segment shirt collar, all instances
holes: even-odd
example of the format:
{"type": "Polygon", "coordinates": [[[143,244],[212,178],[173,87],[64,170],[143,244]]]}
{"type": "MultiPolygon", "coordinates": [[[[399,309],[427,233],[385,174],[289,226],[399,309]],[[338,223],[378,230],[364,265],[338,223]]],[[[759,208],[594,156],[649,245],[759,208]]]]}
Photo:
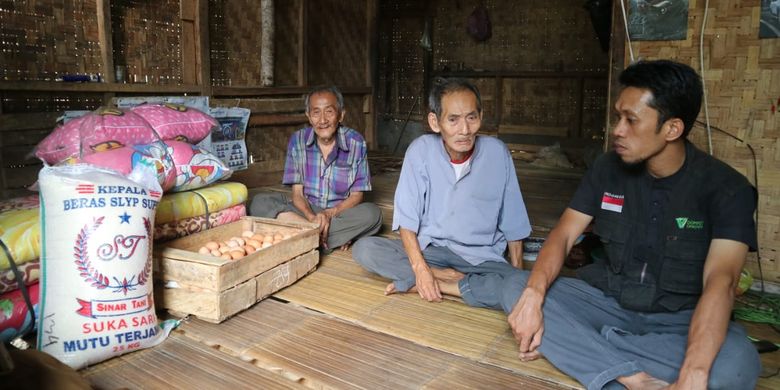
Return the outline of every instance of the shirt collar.
{"type": "MultiPolygon", "coordinates": [[[[440,134],[437,134],[439,141],[439,150],[441,154],[446,160],[448,163],[452,161],[447,151],[443,139],[440,134]]],[[[472,153],[469,158],[473,162],[478,154],[480,149],[480,141],[481,135],[475,135],[475,144],[472,153]]]]}
{"type": "MultiPolygon", "coordinates": [[[[336,140],[337,147],[343,151],[348,152],[349,150],[346,139],[346,132],[343,126],[339,125],[337,129],[337,133],[336,140]]],[[[309,127],[309,132],[305,141],[306,146],[310,147],[315,144],[316,138],[316,134],[313,127],[309,127]]]]}

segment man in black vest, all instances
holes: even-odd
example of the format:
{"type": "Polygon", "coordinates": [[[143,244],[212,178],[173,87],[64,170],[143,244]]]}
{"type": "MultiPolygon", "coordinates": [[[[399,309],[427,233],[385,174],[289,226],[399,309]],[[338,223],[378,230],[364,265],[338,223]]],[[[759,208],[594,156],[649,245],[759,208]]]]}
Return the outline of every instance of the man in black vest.
{"type": "Polygon", "coordinates": [[[627,68],[619,78],[624,88],[615,106],[617,114],[613,135],[614,149],[600,158],[585,176],[571,203],[547,238],[531,273],[517,272],[503,287],[502,305],[519,346],[521,360],[532,360],[543,355],[553,364],[591,389],[612,388],[646,389],[667,388],[702,389],[753,389],[760,371],[760,359],[741,326],[729,321],[736,287],[747,253],[757,247],[753,214],[756,204],[756,190],[734,169],[694,147],[687,138],[701,107],[702,85],[699,76],[689,66],[669,61],[642,61],[627,68]],[[558,278],[565,256],[591,221],[605,246],[607,257],[580,270],[580,279],[558,278]]]}

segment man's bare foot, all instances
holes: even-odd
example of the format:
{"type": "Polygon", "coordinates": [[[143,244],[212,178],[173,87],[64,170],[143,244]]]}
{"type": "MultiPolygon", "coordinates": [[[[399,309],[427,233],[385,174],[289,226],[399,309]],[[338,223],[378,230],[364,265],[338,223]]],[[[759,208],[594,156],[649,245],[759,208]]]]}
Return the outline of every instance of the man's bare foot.
{"type": "Polygon", "coordinates": [[[351,245],[351,241],[348,242],[340,247],[341,252],[342,251],[348,251],[351,245]]]}
{"type": "Polygon", "coordinates": [[[617,381],[624,385],[627,389],[631,390],[635,389],[650,390],[663,389],[669,386],[670,384],[657,378],[651,376],[645,372],[641,372],[636,374],[617,378],[617,381]]]}
{"type": "MultiPolygon", "coordinates": [[[[385,295],[389,295],[399,293],[398,289],[397,291],[393,282],[390,282],[385,289],[384,293],[385,295]]],[[[416,286],[412,286],[409,290],[404,293],[406,293],[417,292],[416,286]]]]}

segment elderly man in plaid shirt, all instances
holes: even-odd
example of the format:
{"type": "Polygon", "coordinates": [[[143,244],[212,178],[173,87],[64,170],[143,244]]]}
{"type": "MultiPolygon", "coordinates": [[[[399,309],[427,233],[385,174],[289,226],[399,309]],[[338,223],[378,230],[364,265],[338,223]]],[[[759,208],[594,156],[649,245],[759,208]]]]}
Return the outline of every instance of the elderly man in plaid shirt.
{"type": "Polygon", "coordinates": [[[346,250],[352,241],[362,236],[375,234],[382,225],[381,212],[376,205],[362,201],[364,192],[371,190],[366,142],[360,133],[341,124],[345,114],[343,96],[337,88],[332,86],[313,90],[305,97],[306,113],[311,126],[297,131],[291,137],[288,145],[283,184],[292,186],[292,193],[289,197],[285,194],[261,193],[254,197],[250,206],[250,215],[290,221],[314,222],[319,225],[321,247],[326,250],[338,248],[346,250]]]}

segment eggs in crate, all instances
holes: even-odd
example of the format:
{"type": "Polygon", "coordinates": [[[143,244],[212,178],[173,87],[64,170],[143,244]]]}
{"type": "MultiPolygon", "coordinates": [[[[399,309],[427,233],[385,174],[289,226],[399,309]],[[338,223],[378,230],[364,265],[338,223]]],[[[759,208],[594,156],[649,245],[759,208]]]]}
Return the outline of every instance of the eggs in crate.
{"type": "Polygon", "coordinates": [[[225,241],[209,241],[199,248],[198,253],[212,256],[228,260],[237,260],[255,252],[255,251],[269,247],[293,236],[293,232],[284,229],[278,230],[267,229],[257,232],[249,230],[243,231],[240,237],[236,236],[232,237],[225,241]]]}

